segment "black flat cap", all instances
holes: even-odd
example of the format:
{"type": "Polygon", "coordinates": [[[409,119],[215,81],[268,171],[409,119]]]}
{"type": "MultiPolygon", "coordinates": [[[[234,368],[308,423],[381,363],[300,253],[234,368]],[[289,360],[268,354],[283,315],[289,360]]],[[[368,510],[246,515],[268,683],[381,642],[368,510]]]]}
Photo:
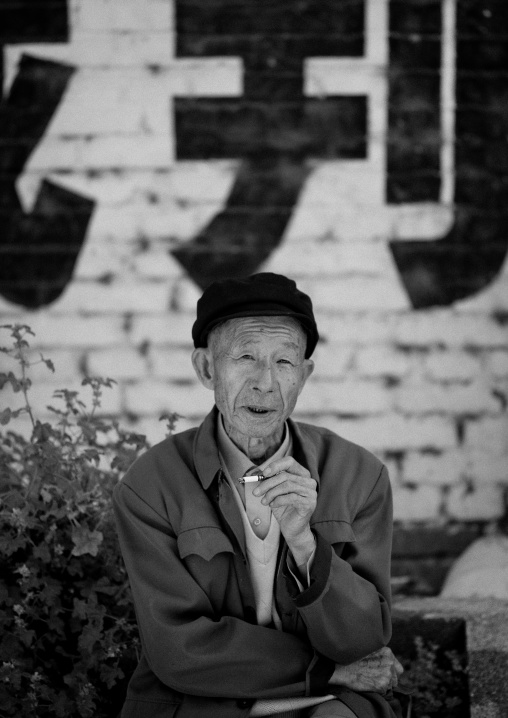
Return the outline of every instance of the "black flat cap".
{"type": "Polygon", "coordinates": [[[229,319],[256,316],[289,316],[299,321],[307,336],[306,359],[312,355],[319,337],[310,297],[298,289],[294,281],[282,275],[273,273],[260,273],[244,278],[219,280],[208,286],[197,303],[197,317],[192,329],[192,336],[195,347],[206,347],[208,334],[213,327],[229,319]]]}

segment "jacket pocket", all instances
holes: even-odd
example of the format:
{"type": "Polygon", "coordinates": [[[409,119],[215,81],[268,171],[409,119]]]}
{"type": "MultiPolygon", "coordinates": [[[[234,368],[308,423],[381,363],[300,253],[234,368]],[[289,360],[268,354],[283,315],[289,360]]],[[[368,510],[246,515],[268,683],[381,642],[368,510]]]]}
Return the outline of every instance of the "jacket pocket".
{"type": "Polygon", "coordinates": [[[351,526],[352,525],[345,521],[335,520],[319,520],[314,523],[311,523],[311,528],[315,529],[330,545],[341,543],[355,542],[356,538],[351,526]]]}
{"type": "Polygon", "coordinates": [[[201,557],[209,562],[216,554],[227,552],[234,553],[233,546],[227,537],[220,528],[211,526],[212,527],[199,527],[186,530],[180,533],[177,538],[177,544],[180,557],[183,559],[193,554],[201,557]]]}

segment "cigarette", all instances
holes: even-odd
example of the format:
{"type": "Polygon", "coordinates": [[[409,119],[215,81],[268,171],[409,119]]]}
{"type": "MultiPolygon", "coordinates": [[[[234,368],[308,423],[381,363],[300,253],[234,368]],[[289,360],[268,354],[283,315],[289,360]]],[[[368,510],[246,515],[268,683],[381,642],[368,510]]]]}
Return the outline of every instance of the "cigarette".
{"type": "Polygon", "coordinates": [[[248,483],[252,483],[265,480],[267,478],[262,474],[258,474],[260,475],[256,475],[244,476],[239,478],[238,481],[243,484],[248,483]]]}

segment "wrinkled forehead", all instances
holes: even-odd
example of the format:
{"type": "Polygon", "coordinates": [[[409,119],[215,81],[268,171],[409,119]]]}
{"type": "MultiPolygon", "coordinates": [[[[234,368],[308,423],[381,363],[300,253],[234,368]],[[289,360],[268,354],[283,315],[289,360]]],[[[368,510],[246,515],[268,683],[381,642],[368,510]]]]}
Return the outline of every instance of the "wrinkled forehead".
{"type": "Polygon", "coordinates": [[[222,349],[233,345],[247,343],[257,344],[265,341],[275,345],[278,344],[295,350],[304,352],[306,347],[306,335],[300,323],[292,317],[278,316],[260,316],[236,318],[227,320],[212,331],[209,338],[212,344],[220,343],[222,349]]]}

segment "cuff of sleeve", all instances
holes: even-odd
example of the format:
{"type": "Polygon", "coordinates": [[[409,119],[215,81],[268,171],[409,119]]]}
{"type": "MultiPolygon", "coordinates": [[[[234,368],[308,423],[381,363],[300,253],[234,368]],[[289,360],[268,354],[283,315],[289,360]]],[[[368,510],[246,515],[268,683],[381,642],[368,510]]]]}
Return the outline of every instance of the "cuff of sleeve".
{"type": "Polygon", "coordinates": [[[298,608],[306,607],[315,601],[325,590],[329,580],[330,570],[332,558],[332,546],[326,541],[316,531],[316,547],[315,552],[310,570],[310,586],[301,592],[297,592],[294,582],[290,580],[286,581],[289,593],[298,608]]]}
{"type": "Polygon", "coordinates": [[[316,653],[307,671],[306,680],[306,695],[325,695],[330,693],[329,681],[335,669],[335,663],[331,660],[321,655],[316,653]]]}

